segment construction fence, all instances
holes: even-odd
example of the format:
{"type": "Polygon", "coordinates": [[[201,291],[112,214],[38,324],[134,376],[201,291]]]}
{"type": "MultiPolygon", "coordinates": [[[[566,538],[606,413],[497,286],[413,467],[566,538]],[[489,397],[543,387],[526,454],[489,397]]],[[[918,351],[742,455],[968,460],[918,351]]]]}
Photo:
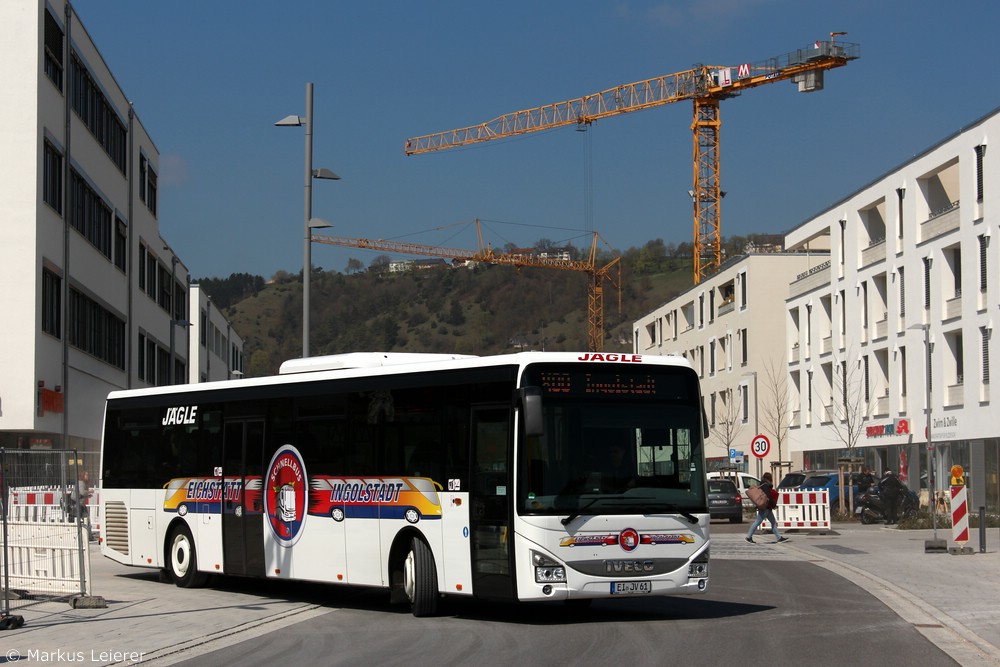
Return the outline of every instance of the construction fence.
{"type": "Polygon", "coordinates": [[[88,598],[91,592],[89,548],[92,524],[90,508],[95,506],[89,479],[75,450],[16,450],[0,448],[0,516],[2,520],[0,561],[0,617],[12,618],[17,610],[45,602],[64,600],[75,606],[75,600],[88,598]]]}

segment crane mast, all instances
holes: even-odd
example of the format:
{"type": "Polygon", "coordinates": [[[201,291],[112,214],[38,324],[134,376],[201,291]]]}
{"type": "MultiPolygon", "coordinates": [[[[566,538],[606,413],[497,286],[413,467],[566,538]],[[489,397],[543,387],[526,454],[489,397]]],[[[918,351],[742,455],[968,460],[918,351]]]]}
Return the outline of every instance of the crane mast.
{"type": "Polygon", "coordinates": [[[604,284],[606,280],[619,289],[619,312],[621,308],[621,256],[616,256],[602,267],[597,266],[598,239],[604,240],[595,231],[587,260],[577,260],[543,257],[530,253],[499,253],[483,242],[480,221],[476,219],[478,249],[471,250],[376,239],[355,238],[316,234],[312,234],[311,242],[386,252],[393,252],[510,266],[517,268],[533,267],[580,271],[588,273],[590,279],[588,289],[588,351],[602,352],[604,348],[604,284]],[[612,274],[612,269],[617,269],[617,274],[612,274]]]}
{"type": "Polygon", "coordinates": [[[694,176],[691,194],[694,210],[694,282],[699,283],[702,279],[715,273],[721,264],[721,244],[720,129],[719,101],[737,96],[745,90],[780,81],[792,81],[803,92],[822,91],[824,71],[845,65],[860,56],[860,45],[834,41],[844,32],[831,32],[829,41],[816,41],[813,45],[759,62],[728,66],[699,65],[684,71],[622,85],[582,97],[506,114],[477,125],[414,137],[406,140],[404,154],[416,155],[568,126],[589,124],[605,118],[686,100],[693,100],[694,176]]]}

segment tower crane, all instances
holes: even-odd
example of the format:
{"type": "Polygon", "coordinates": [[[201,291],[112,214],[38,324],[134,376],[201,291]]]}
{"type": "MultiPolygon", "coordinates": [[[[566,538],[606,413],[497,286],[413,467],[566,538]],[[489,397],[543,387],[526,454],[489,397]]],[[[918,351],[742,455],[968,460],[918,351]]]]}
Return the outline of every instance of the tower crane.
{"type": "Polygon", "coordinates": [[[719,102],[737,96],[745,90],[780,81],[790,81],[798,85],[799,92],[822,91],[825,71],[845,65],[860,56],[860,45],[834,40],[846,32],[831,32],[829,41],[818,41],[809,46],[756,63],[744,63],[734,67],[700,65],[684,71],[619,86],[579,98],[510,113],[480,124],[411,138],[406,141],[404,153],[411,156],[572,125],[587,125],[601,119],[685,100],[693,100],[694,108],[693,132],[694,174],[691,194],[694,210],[694,284],[715,273],[721,265],[721,224],[720,205],[723,194],[720,184],[719,102]]]}
{"type": "Polygon", "coordinates": [[[312,234],[311,242],[389,252],[393,252],[455,259],[501,265],[514,266],[518,270],[522,267],[534,267],[581,271],[588,273],[590,280],[588,290],[588,351],[602,352],[604,348],[604,284],[606,280],[618,289],[618,307],[621,311],[621,257],[617,255],[603,266],[597,267],[598,238],[609,247],[596,231],[586,260],[574,260],[546,257],[530,253],[499,253],[484,243],[479,219],[476,223],[478,242],[478,250],[469,250],[377,239],[352,238],[317,234],[312,234]],[[617,275],[612,274],[612,269],[617,269],[617,275]]]}

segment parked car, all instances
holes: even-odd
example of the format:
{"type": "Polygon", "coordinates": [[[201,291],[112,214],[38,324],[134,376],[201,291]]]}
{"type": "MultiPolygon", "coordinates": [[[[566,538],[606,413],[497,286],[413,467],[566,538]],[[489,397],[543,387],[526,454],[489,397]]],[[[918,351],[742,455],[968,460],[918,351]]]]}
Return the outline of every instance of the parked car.
{"type": "Polygon", "coordinates": [[[809,471],[793,471],[785,474],[780,481],[776,488],[792,488],[800,486],[805,479],[812,473],[809,471]]]}
{"type": "Polygon", "coordinates": [[[743,500],[744,507],[753,508],[753,504],[746,495],[746,491],[751,487],[760,485],[760,480],[746,473],[731,471],[714,471],[707,474],[708,480],[719,479],[726,479],[734,482],[743,500]]]}
{"type": "MultiPolygon", "coordinates": [[[[838,512],[840,508],[840,485],[838,472],[833,471],[829,472],[814,472],[804,479],[798,488],[805,489],[823,489],[828,490],[831,512],[838,512]]],[[[855,475],[850,475],[844,474],[845,508],[849,509],[848,504],[852,485],[853,487],[853,496],[856,503],[859,496],[858,487],[856,482],[855,475]]]]}
{"type": "Polygon", "coordinates": [[[727,479],[709,479],[707,488],[710,519],[728,519],[732,523],[741,523],[743,519],[743,499],[736,487],[735,483],[727,479]]]}

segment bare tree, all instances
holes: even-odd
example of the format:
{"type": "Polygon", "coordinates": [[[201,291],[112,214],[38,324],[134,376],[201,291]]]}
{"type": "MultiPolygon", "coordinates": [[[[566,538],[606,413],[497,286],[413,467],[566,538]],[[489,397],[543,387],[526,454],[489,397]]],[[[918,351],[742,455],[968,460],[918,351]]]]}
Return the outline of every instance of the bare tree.
{"type": "Polygon", "coordinates": [[[737,402],[733,400],[733,392],[731,388],[717,394],[723,404],[715,410],[715,421],[711,429],[710,443],[721,447],[727,457],[744,427],[743,416],[737,402]]]}
{"type": "Polygon", "coordinates": [[[791,401],[788,390],[787,365],[784,358],[778,359],[772,358],[763,365],[763,400],[758,402],[760,413],[762,430],[770,434],[773,443],[777,451],[779,465],[783,463],[783,444],[787,438],[791,414],[791,401]]]}
{"type": "MultiPolygon", "coordinates": [[[[849,459],[854,459],[854,452],[861,437],[865,432],[873,401],[869,400],[870,388],[867,384],[862,359],[852,350],[844,360],[833,356],[834,370],[832,380],[832,391],[831,404],[823,408],[829,413],[821,416],[821,422],[828,421],[835,438],[847,449],[849,459]]],[[[844,480],[841,474],[840,485],[840,512],[845,510],[844,480]]],[[[849,493],[848,510],[853,513],[854,509],[853,486],[848,484],[849,493]]]]}

